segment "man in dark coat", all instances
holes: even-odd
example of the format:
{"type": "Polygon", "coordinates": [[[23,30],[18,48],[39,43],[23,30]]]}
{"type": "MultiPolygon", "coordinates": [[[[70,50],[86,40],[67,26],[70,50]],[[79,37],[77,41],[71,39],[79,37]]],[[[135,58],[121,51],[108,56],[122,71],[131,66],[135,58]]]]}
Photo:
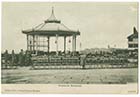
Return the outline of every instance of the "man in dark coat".
{"type": "Polygon", "coordinates": [[[24,66],[25,64],[25,58],[24,53],[22,48],[21,50],[18,57],[18,62],[19,66],[24,66]]]}

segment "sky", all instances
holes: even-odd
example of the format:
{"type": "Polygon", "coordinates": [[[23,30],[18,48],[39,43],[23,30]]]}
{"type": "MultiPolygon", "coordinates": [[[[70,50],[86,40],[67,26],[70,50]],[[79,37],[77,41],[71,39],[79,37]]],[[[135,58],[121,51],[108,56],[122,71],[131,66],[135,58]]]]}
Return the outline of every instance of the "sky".
{"type": "MultiPolygon", "coordinates": [[[[51,13],[52,7],[54,7],[54,12],[57,19],[58,19],[69,28],[73,30],[79,30],[81,34],[81,35],[77,37],[77,50],[83,50],[87,48],[107,48],[109,44],[111,46],[109,47],[123,48],[127,48],[127,36],[131,35],[133,33],[133,29],[134,25],[138,30],[138,3],[128,2],[130,3],[124,2],[126,3],[120,2],[122,3],[114,3],[82,2],[73,3],[67,2],[55,3],[57,2],[15,2],[3,2],[2,5],[2,52],[6,50],[15,50],[15,52],[19,52],[21,48],[22,49],[26,50],[27,48],[26,43],[27,43],[26,39],[26,35],[22,33],[22,30],[33,28],[38,25],[44,22],[44,20],[48,19],[50,17],[51,13]],[[82,44],[81,49],[80,47],[80,43],[82,44]]],[[[51,46],[50,48],[53,52],[56,48],[55,41],[55,38],[51,38],[51,46]]],[[[59,44],[59,50],[63,50],[63,39],[60,37],[58,42],[59,44]]],[[[68,40],[71,40],[71,38],[67,38],[67,46],[67,50],[71,50],[71,45],[73,44],[68,43],[68,40]]]]}

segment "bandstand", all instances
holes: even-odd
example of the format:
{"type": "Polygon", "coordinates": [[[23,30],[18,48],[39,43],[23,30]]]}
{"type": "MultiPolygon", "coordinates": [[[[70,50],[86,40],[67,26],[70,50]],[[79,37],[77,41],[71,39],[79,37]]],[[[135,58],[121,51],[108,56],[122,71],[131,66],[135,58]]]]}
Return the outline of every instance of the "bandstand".
{"type": "Polygon", "coordinates": [[[56,48],[56,52],[58,55],[58,39],[59,37],[63,37],[64,39],[64,54],[66,51],[66,45],[67,47],[66,41],[67,37],[72,37],[72,52],[75,52],[76,50],[76,37],[81,34],[80,33],[79,31],[75,31],[70,29],[63,24],[60,20],[57,20],[54,14],[54,11],[52,7],[52,12],[50,17],[42,23],[39,25],[31,29],[27,30],[24,30],[21,32],[27,35],[27,50],[33,52],[31,51],[38,53],[36,52],[43,50],[40,48],[46,49],[46,52],[50,53],[50,38],[52,37],[56,37],[56,42],[55,40],[56,48]]]}

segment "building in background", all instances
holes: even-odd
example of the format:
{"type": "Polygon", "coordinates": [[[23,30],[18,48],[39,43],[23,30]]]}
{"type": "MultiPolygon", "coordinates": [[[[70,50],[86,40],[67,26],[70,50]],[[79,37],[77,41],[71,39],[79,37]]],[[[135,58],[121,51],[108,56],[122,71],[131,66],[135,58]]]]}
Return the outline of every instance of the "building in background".
{"type": "Polygon", "coordinates": [[[133,30],[133,34],[132,34],[127,37],[128,41],[128,48],[133,49],[138,49],[138,32],[134,26],[133,30]]]}

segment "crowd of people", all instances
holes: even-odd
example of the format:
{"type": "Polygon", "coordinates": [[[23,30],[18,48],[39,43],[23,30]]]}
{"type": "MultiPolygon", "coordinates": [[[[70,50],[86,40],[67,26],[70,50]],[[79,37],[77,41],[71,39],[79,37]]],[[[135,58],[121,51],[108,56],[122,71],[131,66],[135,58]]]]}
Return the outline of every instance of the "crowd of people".
{"type": "MultiPolygon", "coordinates": [[[[133,51],[127,50],[121,50],[117,49],[115,50],[114,51],[110,53],[101,51],[97,53],[92,54],[92,53],[87,54],[86,63],[88,64],[99,63],[103,63],[118,64],[126,64],[130,63],[129,59],[136,60],[137,60],[138,63],[138,51],[136,50],[131,50],[133,51]]],[[[136,63],[136,62],[137,61],[133,62],[136,63]]]]}
{"type": "Polygon", "coordinates": [[[21,51],[17,54],[16,55],[13,49],[10,55],[7,49],[2,55],[2,65],[18,66],[28,66],[32,64],[31,57],[31,53],[29,51],[25,51],[25,54],[24,52],[21,48],[21,51]]]}
{"type": "Polygon", "coordinates": [[[53,65],[53,64],[58,65],[66,64],[77,65],[77,64],[82,65],[89,65],[105,63],[114,64],[125,64],[130,63],[128,59],[131,58],[132,60],[135,59],[137,60],[135,63],[138,62],[138,56],[138,52],[136,51],[131,51],[131,52],[127,50],[116,50],[111,53],[101,51],[94,53],[89,53],[87,54],[76,52],[75,53],[71,52],[65,54],[64,52],[59,52],[57,56],[55,52],[46,53],[44,52],[38,52],[38,54],[33,54],[32,52],[28,51],[23,51],[21,48],[21,51],[17,54],[16,55],[13,49],[11,54],[9,54],[7,49],[2,55],[2,65],[19,66],[30,66],[35,64],[33,63],[35,63],[39,65],[41,63],[47,64],[46,63],[53,65]],[[48,59],[49,57],[49,61],[48,59]]]}

